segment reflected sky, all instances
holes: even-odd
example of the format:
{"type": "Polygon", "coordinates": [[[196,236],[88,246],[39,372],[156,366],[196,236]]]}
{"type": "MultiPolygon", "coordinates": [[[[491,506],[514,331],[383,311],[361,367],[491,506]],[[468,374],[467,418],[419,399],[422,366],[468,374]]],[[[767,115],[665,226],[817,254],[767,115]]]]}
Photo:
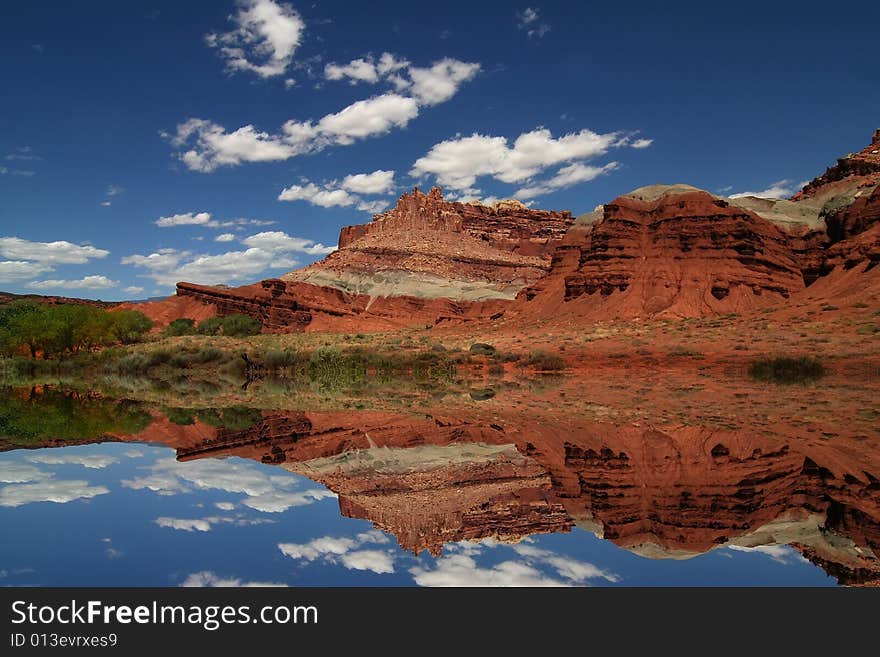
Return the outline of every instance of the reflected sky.
{"type": "Polygon", "coordinates": [[[480,586],[793,585],[832,586],[837,581],[786,544],[720,546],[698,555],[642,554],[598,537],[583,523],[567,532],[526,535],[514,543],[491,539],[446,542],[440,555],[403,550],[394,535],[375,529],[370,521],[342,516],[338,497],[324,485],[283,468],[233,456],[178,462],[175,449],[148,444],[109,443],[38,449],[17,449],[0,453],[0,519],[5,529],[0,549],[0,585],[63,586],[413,586],[480,586]]]}

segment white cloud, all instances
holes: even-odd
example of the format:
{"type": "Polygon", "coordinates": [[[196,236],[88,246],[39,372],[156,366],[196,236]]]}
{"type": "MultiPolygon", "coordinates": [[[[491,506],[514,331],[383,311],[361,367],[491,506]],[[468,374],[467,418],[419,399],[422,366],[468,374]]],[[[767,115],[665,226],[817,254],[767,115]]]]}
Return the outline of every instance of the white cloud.
{"type": "Polygon", "coordinates": [[[376,66],[373,62],[362,58],[358,58],[345,65],[340,65],[333,63],[328,63],[325,67],[324,73],[327,80],[341,80],[347,77],[352,85],[360,81],[373,83],[378,81],[379,77],[376,66]]]}
{"type": "Polygon", "coordinates": [[[4,486],[0,490],[0,507],[16,507],[31,503],[42,502],[65,503],[77,500],[90,498],[109,493],[109,489],[103,486],[93,486],[89,482],[78,480],[54,480],[47,473],[47,479],[42,481],[4,486]]]}
{"type": "Polygon", "coordinates": [[[543,38],[551,29],[548,24],[540,21],[539,9],[529,7],[521,11],[516,13],[517,25],[518,29],[525,31],[529,37],[543,38]]]}
{"type": "Polygon", "coordinates": [[[222,577],[211,571],[200,571],[191,574],[181,583],[180,587],[278,587],[285,587],[285,584],[269,582],[250,581],[242,581],[241,579],[232,577],[222,577]]]}
{"type": "Polygon", "coordinates": [[[654,141],[651,139],[641,138],[633,141],[629,146],[636,149],[643,149],[648,147],[652,145],[654,141]]]}
{"type": "Polygon", "coordinates": [[[432,568],[415,566],[409,570],[418,585],[430,587],[480,587],[497,586],[520,587],[551,587],[566,586],[565,582],[551,578],[533,567],[522,562],[506,561],[490,567],[479,567],[474,558],[465,554],[452,554],[437,559],[432,568]]]}
{"type": "Polygon", "coordinates": [[[268,0],[244,0],[237,12],[229,17],[234,27],[230,32],[207,34],[206,41],[209,46],[217,49],[226,61],[227,68],[230,72],[249,71],[266,78],[283,74],[292,62],[293,56],[302,39],[305,23],[297,11],[289,5],[268,0]]]}
{"type": "Polygon", "coordinates": [[[315,121],[288,120],[277,135],[262,131],[249,124],[230,132],[217,123],[199,118],[191,118],[178,125],[174,135],[163,134],[179,151],[176,156],[191,170],[209,172],[221,167],[251,162],[282,161],[302,154],[318,152],[332,145],[349,145],[358,140],[385,134],[395,128],[402,128],[419,115],[420,107],[434,105],[449,100],[463,83],[473,78],[480,69],[479,64],[445,58],[424,69],[416,67],[385,52],[377,62],[370,58],[354,60],[346,65],[329,64],[324,71],[335,79],[376,81],[381,78],[388,81],[396,90],[354,102],[338,112],[328,114],[315,121]]]}
{"type": "Polygon", "coordinates": [[[211,214],[207,212],[200,212],[196,213],[188,212],[158,218],[154,223],[159,227],[169,227],[185,225],[208,225],[211,221],[211,214]]]}
{"type": "Polygon", "coordinates": [[[230,502],[216,502],[215,507],[221,510],[230,511],[234,509],[236,505],[230,502]]]}
{"type": "Polygon", "coordinates": [[[278,544],[279,551],[292,559],[310,562],[318,560],[333,564],[339,564],[350,570],[368,570],[381,574],[394,572],[394,560],[390,553],[379,550],[359,550],[361,546],[369,544],[386,544],[390,541],[385,534],[375,530],[359,534],[353,538],[324,536],[304,544],[284,543],[278,544]]]}
{"type": "Polygon", "coordinates": [[[120,186],[111,184],[107,188],[106,192],[106,196],[111,197],[116,196],[120,194],[125,190],[120,186]]]}
{"type": "Polygon", "coordinates": [[[7,283],[19,281],[32,278],[37,275],[48,272],[53,270],[53,267],[41,263],[13,260],[15,261],[0,261],[0,283],[7,283]]]}
{"type": "Polygon", "coordinates": [[[77,453],[74,448],[68,448],[62,452],[54,450],[41,451],[30,455],[26,458],[32,462],[50,465],[79,465],[91,469],[102,469],[118,462],[118,458],[108,455],[84,454],[77,453]]]}
{"type": "Polygon", "coordinates": [[[340,559],[343,566],[351,570],[358,570],[371,571],[380,574],[392,573],[395,571],[393,558],[389,553],[378,550],[361,550],[343,554],[340,559]]]}
{"type": "Polygon", "coordinates": [[[150,277],[161,285],[173,285],[180,281],[211,285],[251,279],[270,269],[291,269],[299,263],[289,254],[298,253],[317,255],[329,253],[336,249],[307,239],[293,237],[281,231],[266,231],[241,239],[242,243],[249,248],[242,251],[234,251],[213,255],[200,255],[174,249],[162,249],[148,255],[135,254],[122,258],[121,263],[146,269],[150,277]]]}
{"type": "MultiPolygon", "coordinates": [[[[609,149],[624,145],[626,140],[617,133],[598,134],[586,129],[554,138],[548,129],[539,128],[518,136],[511,146],[506,138],[474,134],[468,137],[457,137],[435,144],[426,155],[416,161],[410,173],[418,177],[433,175],[442,186],[474,194],[477,179],[482,176],[489,176],[504,183],[517,183],[526,181],[554,165],[577,162],[605,154],[609,149]]],[[[584,175],[585,169],[568,169],[559,173],[562,177],[584,175]]]]}
{"type": "Polygon", "coordinates": [[[154,522],[159,526],[189,532],[195,531],[206,532],[210,531],[212,526],[211,523],[203,519],[184,519],[164,517],[159,517],[154,522]]]}
{"type": "Polygon", "coordinates": [[[764,555],[777,562],[786,565],[803,559],[802,555],[787,545],[765,545],[748,547],[737,545],[726,545],[727,549],[735,551],[760,554],[764,555]]]}
{"type": "Polygon", "coordinates": [[[223,233],[214,238],[216,242],[230,242],[235,240],[235,235],[231,233],[223,233]]]}
{"type": "Polygon", "coordinates": [[[312,182],[305,185],[294,185],[282,190],[278,197],[278,201],[288,201],[305,200],[312,204],[323,207],[346,206],[351,206],[357,201],[357,197],[342,189],[329,190],[320,188],[312,182]]]}
{"type": "Polygon", "coordinates": [[[591,181],[599,176],[615,170],[619,168],[619,163],[613,162],[598,167],[586,165],[581,162],[577,162],[559,169],[556,174],[549,179],[519,190],[515,193],[515,197],[521,199],[529,199],[581,183],[591,181]]]}
{"type": "MultiPolygon", "coordinates": [[[[189,492],[193,489],[217,489],[232,493],[240,493],[246,496],[240,501],[243,505],[262,512],[273,513],[281,512],[293,507],[310,504],[325,498],[335,497],[335,494],[326,489],[296,490],[299,479],[293,476],[269,475],[262,470],[247,463],[230,460],[203,460],[196,462],[180,463],[173,459],[159,459],[151,467],[148,475],[120,482],[125,487],[135,489],[147,489],[157,493],[166,495],[189,492]]],[[[237,524],[252,524],[266,520],[253,521],[236,517],[209,517],[195,520],[199,522],[200,527],[193,525],[193,529],[207,532],[211,525],[222,522],[237,524]],[[208,529],[201,529],[203,523],[207,523],[208,529]]],[[[175,519],[165,518],[166,526],[172,526],[168,522],[175,519]]]]}
{"type": "Polygon", "coordinates": [[[263,518],[255,518],[253,519],[240,516],[211,516],[203,518],[184,518],[160,517],[155,520],[156,524],[161,527],[190,532],[196,531],[203,532],[211,531],[214,525],[223,524],[230,524],[236,526],[248,526],[264,524],[274,522],[263,518]]]}
{"type": "Polygon", "coordinates": [[[103,201],[98,204],[102,206],[103,207],[108,207],[112,206],[112,202],[110,201],[103,201]]]}
{"type": "Polygon", "coordinates": [[[44,477],[45,473],[37,468],[27,464],[4,461],[0,461],[0,483],[24,483],[38,480],[44,477]]]}
{"type": "Polygon", "coordinates": [[[293,237],[282,231],[264,231],[243,239],[242,243],[250,247],[275,254],[298,252],[306,253],[312,255],[323,255],[333,252],[337,248],[323,245],[304,238],[293,237]]]}
{"type": "Polygon", "coordinates": [[[753,196],[772,199],[785,199],[795,194],[806,185],[808,181],[804,181],[797,183],[787,179],[783,179],[774,183],[769,187],[762,191],[754,192],[750,191],[730,194],[728,198],[737,198],[749,196],[753,196]]]}
{"type": "Polygon", "coordinates": [[[449,58],[445,58],[428,68],[409,67],[409,74],[412,80],[411,92],[421,105],[434,105],[448,101],[456,94],[461,84],[473,78],[480,69],[480,65],[475,63],[468,63],[449,58]]]}
{"type": "Polygon", "coordinates": [[[290,89],[294,87],[297,83],[295,79],[291,78],[287,78],[284,82],[284,85],[286,89],[290,89]]]}
{"type": "Polygon", "coordinates": [[[399,92],[407,92],[423,106],[435,105],[449,100],[458,90],[461,84],[472,79],[481,69],[480,64],[465,62],[448,57],[437,61],[428,67],[415,67],[407,60],[398,58],[392,54],[385,51],[377,62],[370,56],[355,59],[344,65],[330,63],[325,66],[324,74],[327,80],[340,80],[347,79],[352,85],[361,82],[374,83],[384,80],[388,82],[399,92]]]}
{"type": "Polygon", "coordinates": [[[354,193],[363,194],[386,194],[393,190],[395,171],[391,170],[377,170],[370,173],[365,173],[346,175],[342,182],[342,188],[354,193]]]}
{"type": "Polygon", "coordinates": [[[333,181],[320,186],[306,180],[301,185],[293,185],[282,190],[278,197],[279,201],[293,201],[302,200],[321,207],[347,207],[356,206],[359,210],[376,212],[375,208],[388,206],[386,201],[364,200],[360,194],[386,194],[394,187],[394,171],[379,170],[369,173],[347,175],[341,182],[333,181]]]}
{"type": "Polygon", "coordinates": [[[102,275],[88,275],[80,279],[71,280],[57,279],[52,279],[37,281],[33,281],[26,284],[26,287],[38,290],[63,289],[108,289],[117,287],[120,283],[102,275]]]}
{"type": "Polygon", "coordinates": [[[132,294],[140,294],[144,292],[146,288],[139,286],[129,286],[123,289],[125,293],[132,294]]]}
{"type": "Polygon", "coordinates": [[[65,241],[43,242],[34,242],[16,237],[2,237],[0,241],[0,256],[14,260],[27,260],[49,265],[68,264],[86,264],[89,260],[103,258],[109,255],[109,251],[103,250],[90,245],[78,245],[65,241]]]}
{"type": "Polygon", "coordinates": [[[553,568],[561,577],[576,583],[582,584],[592,579],[604,579],[610,582],[617,582],[621,579],[615,574],[604,570],[590,563],[579,561],[563,555],[531,545],[524,542],[511,548],[518,554],[526,558],[528,563],[543,563],[553,568]]]}

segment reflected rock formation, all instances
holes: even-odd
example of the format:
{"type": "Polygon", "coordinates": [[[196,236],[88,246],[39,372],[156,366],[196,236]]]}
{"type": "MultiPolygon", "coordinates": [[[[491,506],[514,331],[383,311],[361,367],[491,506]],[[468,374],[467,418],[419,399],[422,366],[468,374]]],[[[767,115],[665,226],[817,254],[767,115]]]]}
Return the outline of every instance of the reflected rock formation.
{"type": "MultiPolygon", "coordinates": [[[[879,585],[880,579],[880,451],[873,439],[836,441],[824,438],[785,437],[766,432],[685,426],[615,425],[576,417],[534,418],[510,415],[495,408],[491,417],[456,418],[371,411],[319,412],[253,411],[259,421],[244,429],[223,429],[198,419],[179,425],[156,413],[147,429],[134,424],[129,433],[106,433],[90,442],[109,440],[163,444],[176,449],[179,461],[236,456],[274,465],[324,484],[337,495],[343,516],[366,519],[395,536],[404,549],[438,555],[447,542],[487,539],[513,543],[533,534],[568,531],[575,525],[647,558],[689,558],[721,546],[747,548],[787,544],[845,585],[879,585]]],[[[56,446],[60,441],[31,438],[26,447],[56,446]]]]}
{"type": "Polygon", "coordinates": [[[577,420],[504,423],[368,412],[324,413],[265,413],[263,421],[243,431],[216,430],[211,436],[178,447],[178,459],[237,456],[277,465],[321,483],[337,493],[342,514],[370,520],[379,528],[394,534],[404,549],[439,554],[446,542],[489,538],[514,542],[534,533],[568,531],[574,524],[635,553],[652,558],[688,558],[721,546],[752,547],[788,544],[845,585],[880,585],[880,465],[876,450],[854,440],[839,444],[688,426],[622,426],[577,420]]]}

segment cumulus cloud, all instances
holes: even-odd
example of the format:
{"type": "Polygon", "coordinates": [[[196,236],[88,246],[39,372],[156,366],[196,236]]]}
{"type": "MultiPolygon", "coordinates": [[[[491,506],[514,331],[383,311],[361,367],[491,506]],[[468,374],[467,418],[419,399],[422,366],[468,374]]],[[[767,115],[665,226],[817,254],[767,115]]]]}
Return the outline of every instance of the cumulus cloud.
{"type": "Polygon", "coordinates": [[[749,547],[737,545],[727,545],[727,549],[735,551],[765,555],[777,563],[788,565],[799,560],[803,560],[803,556],[793,548],[787,545],[764,545],[749,547]]]}
{"type": "Polygon", "coordinates": [[[269,582],[251,581],[244,581],[239,578],[229,577],[223,577],[211,571],[200,571],[188,575],[184,581],[179,585],[182,587],[277,587],[283,587],[288,586],[285,584],[269,582]]]}
{"type": "Polygon", "coordinates": [[[560,586],[583,585],[594,579],[603,579],[610,582],[619,582],[619,577],[590,563],[577,560],[552,551],[537,547],[529,539],[517,545],[509,546],[488,539],[478,543],[465,541],[448,545],[448,555],[436,560],[432,566],[418,565],[411,568],[410,573],[414,576],[416,583],[422,586],[560,586]],[[487,550],[513,550],[520,560],[505,560],[495,565],[485,566],[478,564],[477,558],[485,554],[487,550]],[[556,576],[547,574],[548,569],[554,571],[556,576]]]}
{"type": "Polygon", "coordinates": [[[616,167],[615,163],[598,167],[586,167],[582,161],[606,154],[611,149],[628,145],[628,138],[616,133],[599,134],[586,129],[554,138],[548,129],[540,128],[520,135],[510,144],[507,138],[476,134],[465,137],[460,136],[435,144],[428,153],[416,161],[410,173],[417,177],[433,176],[442,186],[472,195],[479,194],[475,187],[478,178],[486,176],[505,183],[520,183],[528,181],[552,166],[567,163],[572,165],[559,170],[552,179],[538,185],[554,189],[591,179],[616,167]]]}
{"type": "Polygon", "coordinates": [[[123,289],[128,294],[140,294],[144,292],[146,288],[139,286],[129,286],[123,289]]]}
{"type": "Polygon", "coordinates": [[[287,543],[278,544],[279,550],[285,555],[293,559],[308,562],[319,560],[331,564],[338,564],[350,570],[367,570],[381,574],[394,572],[394,558],[389,552],[375,549],[359,549],[365,544],[386,544],[390,541],[385,534],[371,529],[352,538],[324,536],[303,544],[287,543]]]}
{"type": "Polygon", "coordinates": [[[333,145],[350,145],[359,140],[382,135],[396,128],[402,128],[419,115],[420,108],[444,102],[451,98],[463,83],[473,78],[480,69],[479,64],[444,58],[425,68],[416,67],[385,52],[378,61],[368,58],[360,58],[345,65],[329,64],[325,69],[325,75],[332,79],[348,79],[353,82],[386,80],[395,90],[357,101],[337,112],[328,114],[315,121],[288,120],[275,134],[260,130],[250,124],[231,131],[214,122],[199,118],[191,118],[178,125],[175,134],[162,133],[178,151],[177,156],[191,171],[210,172],[222,166],[238,165],[243,163],[280,161],[304,154],[317,152],[333,145]]]}
{"type": "Polygon", "coordinates": [[[222,524],[229,524],[237,526],[248,526],[264,524],[274,522],[270,520],[262,518],[247,518],[240,516],[211,516],[202,518],[191,518],[187,519],[183,518],[163,517],[156,518],[155,522],[158,526],[188,532],[209,532],[215,525],[222,524]]]}
{"type": "Polygon", "coordinates": [[[10,485],[0,488],[0,507],[16,507],[31,503],[42,502],[65,503],[77,500],[90,498],[109,493],[109,489],[103,486],[93,486],[89,482],[80,480],[54,480],[50,474],[46,472],[46,479],[34,482],[10,485]]]}
{"type": "Polygon", "coordinates": [[[349,175],[341,181],[331,181],[320,186],[307,180],[298,185],[293,185],[282,190],[278,197],[279,201],[295,201],[302,200],[321,207],[348,207],[355,206],[361,211],[376,212],[376,207],[385,208],[387,201],[367,200],[360,195],[386,194],[394,188],[394,171],[377,170],[373,172],[349,175]]]}
{"type": "MultiPolygon", "coordinates": [[[[221,221],[213,218],[211,213],[207,212],[187,212],[161,217],[154,221],[154,224],[159,227],[194,226],[201,226],[211,228],[227,228],[234,227],[238,230],[242,230],[247,226],[266,226],[275,224],[275,220],[267,220],[244,218],[240,218],[221,221]]],[[[227,241],[229,240],[218,240],[216,241],[227,241]]]]}
{"type": "Polygon", "coordinates": [[[90,245],[78,245],[67,241],[35,242],[16,237],[2,237],[0,241],[0,256],[14,260],[27,260],[49,265],[70,264],[84,264],[93,259],[99,259],[108,256],[110,251],[102,250],[90,245]]]}
{"type": "Polygon", "coordinates": [[[560,168],[555,175],[548,179],[531,186],[519,189],[514,195],[517,199],[529,199],[581,183],[590,181],[602,175],[618,169],[620,165],[615,161],[599,167],[586,165],[579,162],[564,167],[560,168]]]}
{"type": "Polygon", "coordinates": [[[537,569],[522,562],[506,561],[490,567],[480,567],[473,557],[463,554],[451,554],[436,560],[432,567],[415,566],[410,569],[416,583],[421,586],[432,587],[487,587],[491,586],[528,587],[553,587],[566,586],[565,582],[546,576],[537,569]]]}
{"type": "Polygon", "coordinates": [[[29,279],[33,277],[53,270],[51,266],[44,264],[33,262],[15,260],[11,261],[0,261],[0,283],[9,283],[29,279]]]}
{"type": "Polygon", "coordinates": [[[330,253],[336,249],[304,238],[293,237],[281,231],[263,231],[240,240],[248,249],[212,255],[193,253],[189,251],[166,248],[147,255],[135,254],[122,258],[121,263],[145,269],[148,276],[161,285],[172,285],[184,280],[195,283],[212,285],[252,279],[271,269],[290,269],[299,264],[290,254],[299,253],[318,255],[330,253]]]}
{"type": "Polygon", "coordinates": [[[223,233],[214,238],[216,242],[231,242],[235,240],[235,235],[231,233],[223,233]]]}
{"type": "MultiPolygon", "coordinates": [[[[139,490],[145,489],[164,495],[169,495],[189,492],[195,489],[214,489],[243,494],[240,504],[262,512],[277,513],[293,507],[311,504],[322,499],[336,497],[328,489],[298,489],[300,478],[287,475],[270,475],[258,467],[242,462],[209,459],[188,463],[180,463],[172,458],[158,460],[148,468],[149,472],[144,476],[121,481],[124,487],[139,490]]],[[[217,517],[195,519],[209,525],[221,522],[240,523],[240,516],[227,521],[217,517]]],[[[204,531],[208,530],[193,526],[195,530],[204,531]]]]}
{"type": "Polygon", "coordinates": [[[547,34],[551,28],[548,24],[540,20],[539,9],[528,7],[523,10],[516,13],[517,26],[519,30],[525,31],[528,37],[541,38],[547,34]]]}
{"type": "Polygon", "coordinates": [[[653,144],[653,139],[640,138],[633,141],[629,144],[631,148],[639,149],[643,149],[648,147],[653,144]]]}
{"type": "Polygon", "coordinates": [[[327,80],[346,80],[353,85],[360,82],[373,83],[384,81],[390,84],[399,93],[405,92],[417,100],[419,105],[429,106],[447,101],[456,94],[461,84],[474,78],[481,68],[479,63],[465,62],[448,57],[437,61],[428,67],[416,67],[406,60],[385,51],[377,61],[371,56],[357,58],[344,65],[330,63],[325,66],[324,74],[327,80]]]}
{"type": "Polygon", "coordinates": [[[33,466],[27,464],[4,461],[0,461],[0,483],[22,483],[34,481],[40,479],[45,476],[44,472],[33,466]]]}
{"type": "Polygon", "coordinates": [[[742,192],[729,195],[729,198],[737,198],[751,196],[772,199],[785,199],[795,194],[806,185],[809,181],[796,182],[787,179],[783,179],[772,184],[765,190],[755,192],[751,191],[742,192]]]}
{"type": "Polygon", "coordinates": [[[206,36],[206,43],[217,50],[225,60],[227,69],[231,72],[248,71],[264,78],[282,75],[292,63],[294,53],[302,41],[305,24],[299,13],[290,5],[269,0],[241,0],[239,10],[228,17],[234,29],[223,33],[211,33],[206,36]]]}
{"type": "Polygon", "coordinates": [[[88,275],[80,279],[52,279],[28,282],[25,287],[38,290],[63,289],[108,289],[117,287],[120,283],[102,275],[88,275]]]}
{"type": "Polygon", "coordinates": [[[27,457],[32,462],[50,465],[79,465],[91,469],[103,469],[119,461],[116,457],[108,455],[78,453],[74,448],[68,448],[63,451],[49,450],[42,451],[32,454],[27,457]]]}
{"type": "Polygon", "coordinates": [[[188,212],[158,218],[154,223],[159,227],[168,227],[186,225],[208,225],[211,221],[211,214],[207,212],[188,212]]]}

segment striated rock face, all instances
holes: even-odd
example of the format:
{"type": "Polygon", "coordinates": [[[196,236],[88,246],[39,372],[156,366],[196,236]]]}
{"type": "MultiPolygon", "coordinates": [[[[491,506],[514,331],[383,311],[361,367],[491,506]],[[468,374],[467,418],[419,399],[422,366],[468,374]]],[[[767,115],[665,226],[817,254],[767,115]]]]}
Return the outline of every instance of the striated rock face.
{"type": "MultiPolygon", "coordinates": [[[[276,464],[326,485],[338,495],[342,515],[366,519],[396,536],[402,548],[439,554],[446,542],[487,538],[514,542],[536,533],[567,531],[575,524],[646,558],[689,558],[719,547],[751,548],[769,545],[790,545],[845,584],[880,582],[880,473],[875,451],[852,445],[813,444],[764,435],[758,431],[732,431],[689,426],[622,426],[567,418],[565,422],[456,419],[366,411],[339,413],[269,412],[255,426],[239,431],[222,430],[177,444],[179,460],[236,456],[276,464]]],[[[168,442],[162,424],[159,441],[168,442]]]]}
{"type": "Polygon", "coordinates": [[[871,144],[858,153],[852,153],[843,158],[839,158],[836,164],[828,168],[825,173],[807,184],[802,190],[791,199],[796,201],[818,196],[826,196],[837,191],[840,186],[834,184],[840,181],[846,181],[851,184],[855,180],[860,187],[868,187],[880,184],[880,128],[874,132],[871,144]]]}
{"type": "Polygon", "coordinates": [[[554,255],[549,279],[520,295],[531,300],[553,287],[553,279],[561,280],[564,301],[590,299],[589,311],[600,317],[689,316],[724,313],[768,305],[785,299],[803,287],[803,278],[784,233],[766,219],[703,191],[685,186],[661,186],[638,189],[605,205],[601,219],[577,233],[573,230],[554,255]]]}
{"type": "Polygon", "coordinates": [[[541,278],[549,268],[550,255],[573,221],[570,213],[532,210],[516,201],[502,201],[493,206],[445,201],[438,187],[425,194],[418,189],[401,197],[393,210],[376,215],[372,223],[342,228],[338,250],[320,262],[284,276],[285,280],[308,282],[377,297],[408,296],[474,301],[494,299],[513,299],[519,290],[541,278]]]}

